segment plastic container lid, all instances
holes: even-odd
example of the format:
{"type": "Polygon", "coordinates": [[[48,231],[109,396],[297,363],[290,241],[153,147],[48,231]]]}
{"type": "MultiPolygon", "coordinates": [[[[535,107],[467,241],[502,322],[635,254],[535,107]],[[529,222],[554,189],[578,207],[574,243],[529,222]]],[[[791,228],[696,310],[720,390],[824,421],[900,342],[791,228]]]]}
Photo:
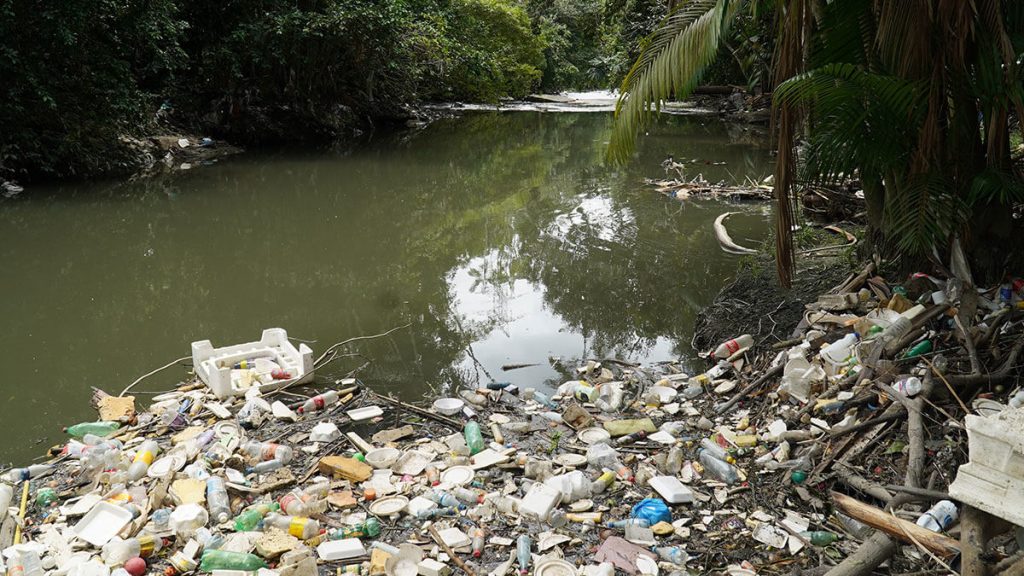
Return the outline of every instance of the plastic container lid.
{"type": "Polygon", "coordinates": [[[409,503],[409,498],[399,495],[395,495],[382,498],[371,503],[368,508],[371,513],[378,516],[392,516],[400,513],[405,510],[409,503]]]}
{"type": "Polygon", "coordinates": [[[445,470],[441,473],[439,478],[441,482],[459,486],[467,484],[471,482],[475,476],[475,471],[469,466],[453,466],[445,470]]]}
{"type": "Polygon", "coordinates": [[[576,567],[572,564],[564,560],[558,559],[552,559],[539,563],[534,570],[534,576],[575,576],[577,573],[576,567]]]}
{"type": "Polygon", "coordinates": [[[606,430],[602,428],[593,427],[581,430],[576,434],[580,441],[588,445],[608,441],[611,437],[610,433],[606,430]]]}
{"type": "Polygon", "coordinates": [[[574,467],[582,466],[587,464],[587,460],[584,455],[573,453],[563,453],[554,458],[554,461],[560,465],[574,467]]]}
{"type": "Polygon", "coordinates": [[[179,470],[185,465],[186,459],[184,455],[177,453],[171,453],[157,460],[150,465],[147,471],[147,475],[152,478],[157,479],[165,478],[170,474],[179,470]]]}

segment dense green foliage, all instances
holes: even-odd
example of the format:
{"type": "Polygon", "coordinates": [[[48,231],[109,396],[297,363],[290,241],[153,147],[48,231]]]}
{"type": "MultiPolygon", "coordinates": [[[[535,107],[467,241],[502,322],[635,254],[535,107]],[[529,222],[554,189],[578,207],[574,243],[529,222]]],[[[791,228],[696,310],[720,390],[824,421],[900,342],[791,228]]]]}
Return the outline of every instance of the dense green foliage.
{"type": "Polygon", "coordinates": [[[227,0],[212,3],[201,0],[111,0],[44,2],[37,0],[0,0],[0,176],[19,178],[81,176],[130,169],[140,158],[128,139],[181,127],[245,143],[337,138],[365,125],[403,116],[403,105],[425,100],[495,101],[539,91],[604,88],[616,85],[652,28],[667,12],[666,0],[227,0]]]}

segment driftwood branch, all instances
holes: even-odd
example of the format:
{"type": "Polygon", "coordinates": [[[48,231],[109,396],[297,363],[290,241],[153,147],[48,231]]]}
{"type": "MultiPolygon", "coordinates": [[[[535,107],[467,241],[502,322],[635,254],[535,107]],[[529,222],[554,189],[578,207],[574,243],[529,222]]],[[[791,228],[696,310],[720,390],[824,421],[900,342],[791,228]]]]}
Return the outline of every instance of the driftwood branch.
{"type": "Polygon", "coordinates": [[[951,558],[960,552],[960,542],[941,534],[931,531],[914,523],[896,517],[880,509],[864,503],[840,493],[833,492],[832,496],[835,503],[845,514],[861,522],[903,541],[911,543],[915,540],[932,553],[941,558],[951,558]],[[908,535],[914,537],[912,541],[908,535]]]}

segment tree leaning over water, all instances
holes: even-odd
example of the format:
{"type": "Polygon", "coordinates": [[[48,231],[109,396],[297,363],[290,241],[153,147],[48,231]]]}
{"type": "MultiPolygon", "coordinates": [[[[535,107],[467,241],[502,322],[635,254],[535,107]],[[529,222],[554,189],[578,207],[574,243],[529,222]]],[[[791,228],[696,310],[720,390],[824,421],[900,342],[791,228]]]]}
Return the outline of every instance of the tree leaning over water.
{"type": "Polygon", "coordinates": [[[996,0],[845,0],[839,3],[816,0],[693,0],[681,3],[653,33],[624,81],[616,112],[616,128],[609,147],[609,159],[620,161],[629,156],[639,131],[657,114],[661,101],[688,96],[717,55],[719,46],[740,14],[772,9],[777,30],[773,64],[772,125],[778,151],[776,170],[776,254],[780,283],[790,285],[794,263],[792,235],[798,186],[833,183],[856,173],[863,183],[872,248],[884,255],[902,255],[913,261],[930,256],[945,262],[955,238],[962,242],[977,273],[991,280],[1006,272],[1010,255],[1019,256],[1009,243],[1014,229],[1013,207],[1024,201],[1024,180],[1011,152],[1011,134],[1018,136],[1024,112],[1020,60],[1024,47],[1024,3],[996,0]]]}

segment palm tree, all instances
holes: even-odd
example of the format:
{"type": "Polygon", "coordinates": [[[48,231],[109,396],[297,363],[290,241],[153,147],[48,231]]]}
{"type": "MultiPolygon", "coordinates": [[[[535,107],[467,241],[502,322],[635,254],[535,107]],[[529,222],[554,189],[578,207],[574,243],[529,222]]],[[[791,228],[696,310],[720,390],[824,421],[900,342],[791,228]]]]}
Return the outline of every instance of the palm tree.
{"type": "MultiPolygon", "coordinates": [[[[993,276],[1004,266],[1013,204],[1024,201],[1024,182],[1010,152],[1011,117],[1024,118],[1019,60],[1024,40],[1024,7],[1018,2],[995,0],[777,0],[773,6],[778,31],[774,62],[773,131],[778,149],[775,177],[777,265],[781,284],[790,285],[793,265],[792,231],[797,184],[833,182],[855,173],[863,182],[874,248],[883,253],[917,257],[945,255],[956,238],[965,244],[977,269],[993,276]]],[[[752,0],[693,0],[680,5],[655,31],[622,85],[608,157],[619,162],[629,156],[640,128],[655,117],[661,100],[686,97],[696,84],[739,12],[765,6],[752,0]]]]}

